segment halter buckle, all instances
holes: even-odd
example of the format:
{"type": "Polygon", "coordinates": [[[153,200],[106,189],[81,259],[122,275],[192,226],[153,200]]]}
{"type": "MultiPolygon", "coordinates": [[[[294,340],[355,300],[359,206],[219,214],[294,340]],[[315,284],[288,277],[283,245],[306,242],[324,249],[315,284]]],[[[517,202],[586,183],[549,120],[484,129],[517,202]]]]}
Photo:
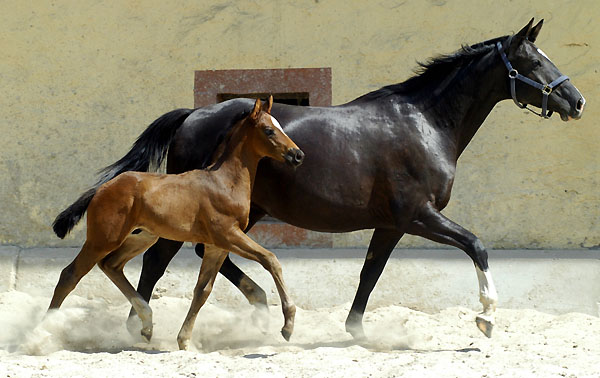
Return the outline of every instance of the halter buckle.
{"type": "Polygon", "coordinates": [[[553,88],[546,84],[541,90],[544,95],[550,95],[552,93],[553,89],[553,88]]]}
{"type": "Polygon", "coordinates": [[[515,69],[510,69],[508,73],[508,77],[511,79],[516,79],[518,75],[518,71],[515,69]]]}

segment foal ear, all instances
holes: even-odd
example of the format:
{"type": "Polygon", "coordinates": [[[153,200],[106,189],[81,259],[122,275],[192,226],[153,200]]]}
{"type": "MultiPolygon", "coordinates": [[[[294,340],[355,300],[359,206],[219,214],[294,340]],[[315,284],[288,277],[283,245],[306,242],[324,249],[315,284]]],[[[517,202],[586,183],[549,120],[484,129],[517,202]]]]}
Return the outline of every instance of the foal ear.
{"type": "Polygon", "coordinates": [[[535,41],[543,25],[543,21],[545,21],[542,19],[532,28],[528,36],[528,40],[533,43],[535,43],[535,41]]]}
{"type": "Polygon", "coordinates": [[[256,99],[256,101],[253,109],[251,113],[250,114],[250,118],[255,119],[259,118],[258,117],[258,115],[261,109],[261,103],[260,99],[256,99]]]}
{"type": "Polygon", "coordinates": [[[270,95],[266,103],[263,104],[263,111],[264,111],[269,114],[271,113],[271,109],[273,104],[273,97],[274,96],[270,95]]]}

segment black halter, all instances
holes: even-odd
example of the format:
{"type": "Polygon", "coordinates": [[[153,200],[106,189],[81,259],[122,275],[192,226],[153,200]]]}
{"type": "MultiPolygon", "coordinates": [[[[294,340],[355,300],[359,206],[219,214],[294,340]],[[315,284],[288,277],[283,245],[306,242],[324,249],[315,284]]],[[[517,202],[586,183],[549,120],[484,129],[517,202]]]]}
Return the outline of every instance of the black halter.
{"type": "Polygon", "coordinates": [[[526,109],[537,115],[546,119],[550,118],[553,112],[547,112],[548,97],[552,93],[553,89],[564,81],[569,80],[569,76],[563,75],[548,84],[542,84],[519,74],[517,70],[513,68],[508,59],[500,42],[497,42],[497,49],[504,63],[508,70],[508,76],[510,79],[510,86],[512,98],[519,108],[526,109]],[[542,112],[538,113],[527,107],[527,104],[522,104],[517,100],[516,93],[516,79],[517,79],[536,88],[541,90],[543,96],[542,103],[542,112]]]}

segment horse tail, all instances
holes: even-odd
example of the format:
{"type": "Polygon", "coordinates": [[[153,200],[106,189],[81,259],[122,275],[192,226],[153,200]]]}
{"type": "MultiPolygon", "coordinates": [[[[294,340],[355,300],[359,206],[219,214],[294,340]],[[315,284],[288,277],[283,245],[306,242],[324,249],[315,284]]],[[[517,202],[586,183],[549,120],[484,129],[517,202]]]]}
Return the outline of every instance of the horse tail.
{"type": "Polygon", "coordinates": [[[192,109],[177,109],[163,115],[154,121],[137,139],[128,153],[115,163],[106,167],[99,172],[100,177],[96,184],[84,193],[72,204],[58,215],[54,221],[52,226],[55,233],[61,239],[65,237],[79,221],[87,209],[98,188],[107,181],[126,171],[139,171],[143,172],[157,169],[163,162],[175,133],[188,116],[195,110],[192,109]]]}

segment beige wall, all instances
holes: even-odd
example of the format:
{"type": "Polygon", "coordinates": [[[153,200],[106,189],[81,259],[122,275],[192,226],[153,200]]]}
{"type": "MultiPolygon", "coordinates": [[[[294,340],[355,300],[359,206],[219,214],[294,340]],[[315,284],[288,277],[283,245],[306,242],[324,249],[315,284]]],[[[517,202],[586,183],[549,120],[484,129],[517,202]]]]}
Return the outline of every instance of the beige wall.
{"type": "MultiPolygon", "coordinates": [[[[0,5],[0,138],[0,243],[27,246],[80,245],[85,232],[81,225],[63,242],[52,235],[50,225],[55,216],[95,180],[95,171],[121,157],[140,132],[154,119],[173,108],[193,106],[193,71],[203,69],[315,67],[333,67],[333,104],[343,103],[376,88],[407,79],[417,60],[456,50],[462,43],[473,43],[519,30],[533,16],[547,19],[537,43],[588,99],[588,107],[581,122],[562,123],[557,116],[548,122],[520,110],[508,101],[496,107],[459,162],[453,197],[445,213],[480,236],[486,245],[497,248],[587,248],[600,245],[599,208],[600,197],[599,114],[595,104],[599,94],[600,6],[596,0],[580,1],[401,1],[203,1],[3,1],[0,5]]],[[[370,232],[335,235],[336,246],[364,245],[370,232]]],[[[422,240],[407,238],[406,245],[423,246],[422,240]]]]}

